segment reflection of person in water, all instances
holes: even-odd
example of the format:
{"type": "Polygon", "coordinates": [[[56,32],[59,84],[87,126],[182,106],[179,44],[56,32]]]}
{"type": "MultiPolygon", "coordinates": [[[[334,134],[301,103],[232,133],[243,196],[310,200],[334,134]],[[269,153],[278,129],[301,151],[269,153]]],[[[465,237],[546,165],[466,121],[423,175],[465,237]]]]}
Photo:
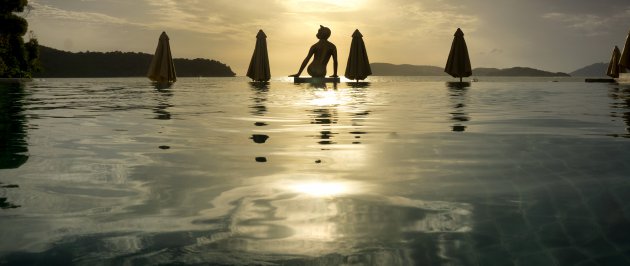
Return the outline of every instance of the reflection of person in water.
{"type": "Polygon", "coordinates": [[[337,77],[337,68],[338,64],[337,59],[337,53],[336,46],[327,40],[331,34],[331,30],[328,28],[320,25],[320,28],[316,36],[320,40],[313,45],[312,45],[307,56],[303,62],[297,74],[289,75],[292,77],[299,77],[309,61],[314,56],[313,62],[308,67],[306,72],[313,77],[325,77],[327,64],[331,57],[333,58],[333,66],[334,72],[331,77],[337,77]]]}

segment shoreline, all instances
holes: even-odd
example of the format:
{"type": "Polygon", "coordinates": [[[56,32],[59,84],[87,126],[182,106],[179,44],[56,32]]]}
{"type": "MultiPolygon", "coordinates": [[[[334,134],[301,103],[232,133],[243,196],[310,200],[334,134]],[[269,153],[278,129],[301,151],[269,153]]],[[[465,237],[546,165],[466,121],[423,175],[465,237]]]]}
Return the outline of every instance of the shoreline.
{"type": "Polygon", "coordinates": [[[29,82],[34,80],[31,78],[0,78],[0,83],[14,83],[29,82]]]}

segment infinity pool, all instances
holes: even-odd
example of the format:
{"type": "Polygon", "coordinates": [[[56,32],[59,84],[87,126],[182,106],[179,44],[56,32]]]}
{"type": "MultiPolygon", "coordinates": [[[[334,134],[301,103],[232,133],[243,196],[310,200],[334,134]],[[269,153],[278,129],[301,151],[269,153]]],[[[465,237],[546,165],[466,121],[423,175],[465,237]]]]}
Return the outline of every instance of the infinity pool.
{"type": "Polygon", "coordinates": [[[276,80],[267,85],[254,85],[241,78],[183,79],[168,88],[157,88],[144,79],[55,79],[0,85],[0,264],[19,265],[169,264],[278,265],[630,265],[630,87],[576,82],[518,81],[476,82],[464,88],[440,81],[377,77],[368,83],[344,83],[320,86],[276,80]]]}

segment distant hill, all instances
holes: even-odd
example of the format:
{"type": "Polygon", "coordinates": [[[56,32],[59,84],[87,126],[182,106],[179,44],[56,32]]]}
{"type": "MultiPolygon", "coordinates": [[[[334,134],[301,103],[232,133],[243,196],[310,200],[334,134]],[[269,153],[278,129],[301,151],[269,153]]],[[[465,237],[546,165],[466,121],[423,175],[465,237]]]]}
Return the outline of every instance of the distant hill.
{"type": "MultiPolygon", "coordinates": [[[[33,77],[142,77],[146,76],[153,55],[144,53],[124,52],[80,52],[76,53],[63,51],[40,45],[40,60],[42,69],[39,73],[35,73],[33,77]]],[[[230,67],[218,61],[205,59],[183,59],[175,58],[174,63],[178,77],[229,77],[236,76],[230,67]]]]}
{"type": "Polygon", "coordinates": [[[565,73],[559,72],[550,72],[531,68],[525,67],[513,67],[511,68],[500,69],[494,68],[477,68],[473,69],[473,76],[502,76],[525,77],[567,77],[571,75],[565,73]]]}
{"type": "MultiPolygon", "coordinates": [[[[445,76],[447,75],[442,67],[422,65],[410,65],[408,64],[398,65],[386,63],[373,63],[370,64],[373,74],[379,76],[445,76]]],[[[474,76],[507,76],[530,77],[558,77],[569,76],[568,74],[560,72],[551,72],[525,67],[515,67],[511,68],[502,69],[492,68],[476,68],[472,70],[474,76]]]]}
{"type": "Polygon", "coordinates": [[[398,65],[386,63],[371,63],[370,65],[373,75],[380,76],[444,76],[449,75],[445,73],[443,68],[438,67],[434,66],[422,65],[412,65],[406,64],[398,65]]]}
{"type": "Polygon", "coordinates": [[[584,77],[602,77],[606,76],[606,74],[608,67],[608,63],[595,63],[593,64],[592,64],[576,70],[570,73],[571,76],[584,77]]]}

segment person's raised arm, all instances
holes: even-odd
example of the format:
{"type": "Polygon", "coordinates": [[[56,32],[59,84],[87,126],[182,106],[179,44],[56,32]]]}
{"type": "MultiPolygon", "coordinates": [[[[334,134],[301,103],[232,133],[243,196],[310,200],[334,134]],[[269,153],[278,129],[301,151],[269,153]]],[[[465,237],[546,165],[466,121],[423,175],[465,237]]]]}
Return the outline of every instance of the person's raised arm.
{"type": "Polygon", "coordinates": [[[308,54],[302,63],[298,72],[298,73],[291,75],[288,76],[290,77],[299,77],[302,72],[310,60],[314,53],[314,47],[311,47],[308,54]]]}
{"type": "Polygon", "coordinates": [[[336,47],[335,47],[332,52],[333,62],[333,75],[330,77],[338,77],[337,73],[338,65],[337,56],[337,52],[336,47]]]}

